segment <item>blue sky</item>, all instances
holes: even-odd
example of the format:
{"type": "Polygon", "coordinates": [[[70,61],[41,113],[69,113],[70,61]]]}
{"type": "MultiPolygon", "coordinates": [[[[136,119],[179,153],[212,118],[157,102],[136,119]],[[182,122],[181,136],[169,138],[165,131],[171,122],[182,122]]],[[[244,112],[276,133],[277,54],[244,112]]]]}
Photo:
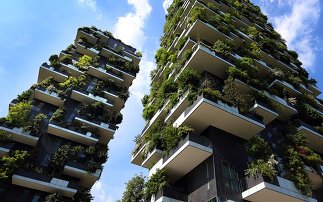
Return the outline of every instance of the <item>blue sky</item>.
{"type": "MultiPolygon", "coordinates": [[[[0,48],[0,116],[5,116],[8,110],[8,104],[16,95],[29,88],[37,79],[39,66],[48,59],[50,55],[57,54],[73,42],[78,27],[94,25],[104,30],[109,30],[124,41],[136,47],[143,52],[143,58],[141,64],[141,71],[130,90],[132,95],[123,110],[124,120],[114,138],[110,143],[109,159],[105,166],[101,179],[93,188],[92,192],[98,202],[109,202],[121,198],[126,182],[136,173],[146,174],[147,171],[130,163],[131,152],[134,147],[133,138],[141,132],[145,124],[141,116],[142,108],[140,99],[149,89],[149,73],[154,67],[154,53],[158,47],[164,21],[165,12],[164,8],[173,0],[57,0],[53,1],[31,0],[27,1],[11,0],[1,0],[0,7],[0,37],[2,41],[0,48]]],[[[305,68],[309,70],[310,76],[318,80],[318,87],[323,90],[323,70],[320,65],[323,64],[323,19],[319,16],[322,8],[322,0],[252,0],[255,4],[260,5],[264,12],[268,15],[270,20],[286,40],[290,48],[298,51],[305,68]]]]}

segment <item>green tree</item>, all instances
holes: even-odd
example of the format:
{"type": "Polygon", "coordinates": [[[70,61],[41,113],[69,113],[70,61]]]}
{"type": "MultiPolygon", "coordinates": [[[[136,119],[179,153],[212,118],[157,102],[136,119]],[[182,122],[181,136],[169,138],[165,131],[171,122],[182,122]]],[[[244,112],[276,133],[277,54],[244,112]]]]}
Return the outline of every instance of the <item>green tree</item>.
{"type": "Polygon", "coordinates": [[[123,194],[121,202],[135,202],[142,201],[144,196],[144,189],[145,181],[143,176],[141,175],[136,175],[126,183],[126,188],[123,194]]]}
{"type": "Polygon", "coordinates": [[[31,102],[30,101],[28,102],[21,102],[11,107],[10,106],[9,112],[6,118],[7,121],[17,127],[21,127],[25,126],[28,120],[32,106],[31,102]]]}
{"type": "Polygon", "coordinates": [[[0,160],[0,181],[3,180],[7,179],[12,176],[13,173],[20,167],[21,167],[24,161],[29,155],[27,151],[14,150],[13,152],[12,152],[8,155],[3,156],[0,160]]]}
{"type": "Polygon", "coordinates": [[[48,197],[45,198],[45,202],[59,202],[63,201],[63,199],[61,195],[57,193],[53,193],[46,196],[48,197]]]}

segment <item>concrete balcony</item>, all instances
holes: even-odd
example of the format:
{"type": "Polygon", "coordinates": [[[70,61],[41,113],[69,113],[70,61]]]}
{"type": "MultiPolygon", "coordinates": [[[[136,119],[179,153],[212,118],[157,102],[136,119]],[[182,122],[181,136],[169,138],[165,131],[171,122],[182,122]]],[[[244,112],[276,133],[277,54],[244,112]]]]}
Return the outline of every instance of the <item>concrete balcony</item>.
{"type": "Polygon", "coordinates": [[[196,43],[197,42],[193,39],[192,38],[188,38],[187,40],[181,49],[182,50],[179,50],[177,57],[177,58],[181,58],[185,52],[186,51],[192,49],[196,43]]]}
{"type": "Polygon", "coordinates": [[[273,70],[264,62],[261,60],[254,60],[256,65],[259,69],[258,77],[259,75],[259,77],[264,79],[268,78],[268,77],[273,70]]]}
{"type": "Polygon", "coordinates": [[[313,190],[315,190],[319,189],[323,187],[322,178],[321,176],[323,175],[323,167],[322,165],[315,169],[314,168],[307,166],[305,166],[305,170],[311,182],[311,186],[313,190]]]}
{"type": "Polygon", "coordinates": [[[292,86],[292,85],[285,81],[277,79],[273,80],[269,85],[268,88],[272,88],[276,85],[282,87],[287,91],[290,96],[296,96],[302,94],[302,93],[292,86]]]}
{"type": "Polygon", "coordinates": [[[299,91],[305,94],[310,94],[314,96],[314,93],[310,90],[304,85],[300,83],[299,84],[299,91]]]}
{"type": "Polygon", "coordinates": [[[107,47],[103,47],[100,53],[100,54],[108,58],[112,56],[116,56],[126,60],[130,62],[134,61],[129,57],[125,55],[122,55],[122,53],[118,53],[113,50],[113,49],[107,47]]]}
{"type": "Polygon", "coordinates": [[[40,67],[38,77],[38,83],[44,80],[49,77],[52,77],[55,81],[60,82],[61,82],[65,81],[68,77],[68,73],[64,71],[58,69],[51,66],[46,63],[43,63],[40,67]]]}
{"type": "Polygon", "coordinates": [[[87,55],[93,58],[97,56],[98,56],[98,55],[100,51],[97,50],[92,47],[86,47],[85,45],[78,43],[76,43],[76,51],[81,54],[83,55],[87,55]]]}
{"type": "Polygon", "coordinates": [[[37,99],[50,104],[60,107],[64,106],[65,99],[63,99],[56,93],[55,92],[51,92],[45,88],[40,87],[36,89],[35,89],[33,94],[33,98],[37,99]]]}
{"type": "Polygon", "coordinates": [[[124,78],[123,80],[122,76],[109,72],[106,70],[100,67],[95,68],[95,67],[90,66],[87,73],[100,79],[104,80],[113,79],[115,82],[120,84],[124,82],[124,78]]]}
{"type": "Polygon", "coordinates": [[[237,108],[226,104],[218,100],[211,99],[206,96],[200,95],[194,103],[183,112],[174,123],[173,125],[177,127],[183,125],[188,125],[192,127],[196,133],[200,133],[210,126],[210,125],[230,133],[239,137],[247,140],[254,136],[265,128],[263,122],[250,114],[241,114],[237,108]]]}
{"type": "Polygon", "coordinates": [[[120,68],[110,65],[107,64],[106,66],[110,69],[114,71],[115,73],[116,71],[118,75],[120,75],[119,77],[123,78],[124,82],[123,80],[123,85],[127,87],[129,87],[132,83],[132,82],[135,78],[135,74],[133,73],[126,72],[124,71],[120,68]]]}
{"type": "Polygon", "coordinates": [[[14,143],[3,143],[5,144],[0,144],[0,157],[2,157],[8,154],[14,145],[14,143]]]}
{"type": "Polygon", "coordinates": [[[113,103],[109,101],[105,98],[99,97],[101,96],[96,96],[91,93],[85,92],[87,91],[76,90],[72,90],[71,98],[74,100],[75,100],[82,103],[86,103],[101,102],[103,103],[105,108],[111,108],[113,107],[113,103]]]}
{"type": "Polygon", "coordinates": [[[226,41],[225,40],[233,41],[233,39],[226,35],[221,32],[212,25],[206,22],[204,22],[200,20],[196,20],[189,28],[186,33],[185,36],[187,36],[191,37],[195,39],[199,39],[199,38],[204,40],[211,44],[213,44],[218,40],[226,41]]]}
{"type": "Polygon", "coordinates": [[[159,147],[155,147],[154,149],[146,154],[143,155],[143,162],[141,163],[141,167],[148,168],[148,169],[152,167],[155,163],[161,159],[163,155],[163,150],[159,147]]]}
{"type": "Polygon", "coordinates": [[[152,124],[157,120],[161,120],[165,118],[166,114],[166,109],[169,102],[169,98],[164,104],[154,115],[151,119],[146,125],[142,133],[142,136],[144,136],[144,135],[149,129],[152,124]]]}
{"type": "Polygon", "coordinates": [[[83,164],[75,162],[69,161],[64,167],[63,174],[67,175],[80,179],[79,185],[83,187],[90,188],[93,186],[96,181],[100,178],[102,171],[101,169],[98,169],[94,172],[89,172],[86,167],[83,164]]]}
{"type": "MultiPolygon", "coordinates": [[[[85,73],[80,70],[75,66],[71,64],[59,63],[61,64],[61,68],[65,71],[69,73],[68,74],[75,77],[79,77],[81,75],[85,73]]],[[[75,62],[77,61],[73,62],[73,64],[77,63],[75,62]]]]}
{"type": "Polygon", "coordinates": [[[266,125],[276,119],[279,115],[274,109],[266,104],[259,101],[256,101],[254,105],[250,110],[252,112],[263,117],[263,121],[265,124],[266,125]]]}
{"type": "Polygon", "coordinates": [[[304,195],[298,190],[296,188],[293,182],[290,181],[281,177],[275,177],[273,182],[269,182],[269,181],[264,179],[264,178],[260,176],[257,178],[245,178],[242,182],[242,189],[243,187],[242,198],[245,200],[252,202],[271,202],[275,201],[280,202],[305,202],[303,201],[312,202],[317,202],[317,200],[313,198],[308,197],[304,195]]]}
{"type": "Polygon", "coordinates": [[[123,52],[126,57],[131,58],[131,60],[132,60],[134,64],[139,64],[139,63],[141,59],[141,57],[140,57],[134,53],[130,52],[132,51],[124,50],[123,52]]]}
{"type": "Polygon", "coordinates": [[[188,89],[179,99],[177,103],[172,107],[168,113],[165,118],[165,122],[170,121],[168,120],[173,120],[177,119],[180,115],[189,105],[190,104],[188,100],[188,96],[190,92],[188,89]]]}
{"type": "Polygon", "coordinates": [[[95,128],[96,131],[98,135],[100,135],[99,143],[106,144],[113,138],[113,136],[116,130],[116,126],[114,125],[110,125],[106,123],[100,122],[101,121],[90,120],[84,117],[80,116],[76,116],[74,120],[78,122],[82,123],[90,127],[95,128]]]}
{"type": "Polygon", "coordinates": [[[317,97],[317,96],[321,94],[321,92],[319,88],[313,85],[309,85],[308,88],[309,90],[313,92],[313,96],[317,97]]]}
{"type": "Polygon", "coordinates": [[[310,148],[320,153],[323,153],[323,135],[312,126],[303,122],[301,122],[298,128],[299,131],[303,132],[309,142],[308,145],[310,148]]]}
{"type": "Polygon", "coordinates": [[[175,79],[176,80],[177,78],[181,73],[183,71],[187,68],[195,69],[199,72],[202,73],[205,71],[209,72],[214,75],[220,78],[225,78],[225,73],[227,68],[234,65],[227,60],[218,55],[203,45],[199,44],[197,46],[190,59],[187,60],[187,61],[175,79]]]}
{"type": "Polygon", "coordinates": [[[29,131],[24,131],[23,128],[12,127],[12,128],[5,125],[1,126],[0,125],[0,130],[2,130],[6,132],[10,137],[9,139],[13,140],[13,141],[28,145],[35,147],[37,143],[39,139],[40,138],[32,135],[31,135],[29,131]]]}
{"type": "Polygon", "coordinates": [[[141,166],[145,158],[144,156],[146,145],[147,144],[141,145],[141,147],[139,147],[139,145],[133,154],[131,158],[131,163],[137,165],[141,166]]]}
{"type": "Polygon", "coordinates": [[[124,107],[125,101],[125,100],[121,98],[121,97],[116,94],[118,93],[108,90],[110,91],[104,91],[104,98],[108,99],[106,100],[112,100],[110,101],[114,103],[114,107],[115,111],[119,111],[124,107]]]}
{"type": "Polygon", "coordinates": [[[87,42],[92,43],[90,44],[95,45],[97,43],[98,39],[98,38],[93,35],[92,33],[88,33],[82,30],[78,29],[75,41],[77,42],[80,38],[81,37],[85,37],[87,42]]]}
{"type": "Polygon", "coordinates": [[[272,95],[267,92],[265,92],[265,95],[271,100],[273,105],[274,105],[276,110],[278,111],[279,115],[278,119],[283,121],[288,119],[291,116],[298,113],[298,111],[290,104],[283,99],[275,95],[272,95]]]}
{"type": "Polygon", "coordinates": [[[71,129],[64,128],[60,126],[53,123],[49,123],[47,133],[73,141],[82,144],[86,145],[91,146],[95,145],[99,140],[99,138],[95,135],[89,132],[85,133],[80,133],[82,132],[71,129]]]}
{"type": "Polygon", "coordinates": [[[261,51],[262,58],[264,62],[271,65],[272,66],[282,69],[285,72],[289,72],[298,74],[297,73],[297,71],[288,65],[280,61],[269,54],[268,54],[263,51],[261,51]]]}
{"type": "Polygon", "coordinates": [[[167,185],[155,195],[153,201],[158,202],[183,202],[188,201],[188,196],[181,190],[177,188],[167,185]]]}
{"type": "Polygon", "coordinates": [[[168,152],[168,154],[163,157],[162,162],[160,169],[167,169],[168,178],[172,184],[185,175],[213,154],[213,150],[211,146],[211,142],[206,138],[199,135],[192,134],[188,134],[186,137],[181,139],[177,146],[168,152]]]}
{"type": "Polygon", "coordinates": [[[18,171],[17,173],[12,176],[12,184],[28,188],[45,192],[50,193],[58,193],[63,196],[69,197],[73,197],[77,191],[78,187],[77,185],[71,182],[53,177],[45,176],[44,175],[31,172],[22,171],[18,171]]]}

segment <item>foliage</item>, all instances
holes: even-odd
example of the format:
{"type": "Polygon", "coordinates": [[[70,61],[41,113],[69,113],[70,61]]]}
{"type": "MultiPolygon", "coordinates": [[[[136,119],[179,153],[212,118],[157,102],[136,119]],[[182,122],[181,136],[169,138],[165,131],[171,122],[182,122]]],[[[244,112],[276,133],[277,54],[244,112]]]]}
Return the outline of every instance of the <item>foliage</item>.
{"type": "Polygon", "coordinates": [[[9,112],[6,118],[7,122],[8,122],[19,128],[20,127],[22,127],[26,125],[29,117],[32,106],[31,102],[30,101],[28,102],[20,102],[15,105],[10,107],[9,112]]]}
{"type": "Polygon", "coordinates": [[[87,55],[83,55],[83,56],[79,58],[78,63],[77,61],[76,65],[79,69],[83,71],[87,71],[91,65],[92,66],[96,67],[98,66],[97,59],[95,58],[93,58],[87,55]]]}
{"type": "Polygon", "coordinates": [[[193,129],[187,126],[174,127],[171,125],[166,125],[161,132],[161,146],[166,149],[165,150],[166,153],[176,146],[182,137],[192,131],[193,131],[193,129]]]}
{"type": "Polygon", "coordinates": [[[103,97],[104,93],[104,82],[102,81],[98,81],[94,88],[93,88],[92,92],[95,96],[96,95],[103,97]]]}
{"type": "Polygon", "coordinates": [[[164,186],[165,186],[168,184],[167,179],[167,171],[165,170],[160,170],[158,169],[155,174],[152,175],[145,184],[145,190],[144,197],[146,200],[150,198],[153,195],[158,193],[158,191],[162,190],[164,186]]]}
{"type": "Polygon", "coordinates": [[[199,85],[200,81],[200,74],[194,69],[186,68],[179,76],[177,80],[178,85],[179,89],[185,89],[187,87],[197,87],[199,85]]]}
{"type": "Polygon", "coordinates": [[[27,151],[13,150],[15,151],[10,152],[9,155],[6,155],[1,158],[0,159],[0,181],[3,180],[5,180],[11,177],[14,172],[20,167],[21,167],[24,161],[29,155],[27,151]]]}
{"type": "Polygon", "coordinates": [[[126,183],[126,188],[123,194],[121,202],[135,202],[142,201],[144,196],[144,191],[145,181],[143,176],[141,175],[136,175],[126,183]]]}
{"type": "Polygon", "coordinates": [[[298,56],[297,52],[296,52],[292,50],[288,50],[289,55],[290,55],[295,59],[299,58],[298,57],[298,56]]]}
{"type": "Polygon", "coordinates": [[[304,195],[311,196],[312,193],[310,184],[311,184],[310,180],[304,168],[305,165],[297,151],[293,148],[289,148],[285,151],[284,158],[284,166],[285,168],[288,172],[288,178],[295,183],[296,188],[301,191],[304,195]]]}
{"type": "Polygon", "coordinates": [[[189,20],[191,23],[197,21],[195,20],[200,19],[204,21],[205,21],[207,17],[206,10],[205,8],[201,7],[194,7],[190,12],[190,20],[189,20]]]}
{"type": "Polygon", "coordinates": [[[59,202],[63,201],[63,199],[61,195],[57,193],[53,193],[48,195],[47,195],[45,199],[45,202],[59,202]]]}
{"type": "Polygon", "coordinates": [[[245,71],[249,76],[251,78],[255,77],[256,75],[259,71],[259,70],[254,64],[253,60],[250,58],[246,57],[242,57],[237,63],[236,66],[243,71],[245,71]]]}
{"type": "Polygon", "coordinates": [[[248,33],[246,34],[252,38],[252,39],[257,40],[259,39],[260,33],[256,27],[252,26],[248,26],[245,30],[246,33],[248,33]]]}
{"type": "Polygon", "coordinates": [[[78,77],[69,76],[64,82],[60,83],[59,82],[59,87],[64,90],[76,88],[83,88],[81,87],[85,86],[86,82],[86,77],[85,75],[81,75],[78,77]]]}
{"type": "Polygon", "coordinates": [[[144,96],[141,100],[143,106],[145,107],[149,102],[149,96],[148,95],[144,95],[144,96]]]}
{"type": "Polygon", "coordinates": [[[80,202],[91,202],[93,199],[93,195],[92,197],[91,193],[89,189],[84,189],[80,191],[78,191],[75,195],[74,194],[73,201],[80,202]]]}
{"type": "Polygon", "coordinates": [[[50,65],[54,67],[59,68],[60,66],[59,58],[57,54],[53,54],[55,55],[51,55],[49,58],[50,65]]]}
{"type": "Polygon", "coordinates": [[[145,107],[142,114],[142,117],[147,121],[151,119],[157,111],[158,109],[155,105],[151,104],[151,105],[145,107]]]}
{"type": "Polygon", "coordinates": [[[227,57],[233,50],[234,46],[232,42],[227,40],[223,41],[221,40],[217,40],[214,44],[212,48],[213,51],[218,54],[224,57],[227,57]]]}
{"type": "Polygon", "coordinates": [[[256,178],[259,176],[262,176],[268,178],[272,181],[274,176],[276,176],[276,171],[275,166],[277,163],[278,162],[274,159],[274,155],[271,155],[267,162],[266,161],[262,159],[258,159],[254,161],[250,164],[248,165],[248,169],[246,169],[246,175],[256,178]]]}
{"type": "Polygon", "coordinates": [[[246,147],[247,147],[246,151],[248,155],[254,159],[269,159],[269,158],[272,154],[272,152],[267,142],[262,138],[258,136],[254,136],[248,141],[246,147]]]}
{"type": "Polygon", "coordinates": [[[323,121],[323,115],[321,114],[311,106],[309,104],[303,103],[298,102],[296,108],[297,106],[298,113],[299,111],[299,116],[302,121],[309,123],[312,125],[317,126],[321,125],[323,121]]]}
{"type": "Polygon", "coordinates": [[[29,90],[24,91],[19,95],[17,97],[18,102],[24,102],[31,101],[33,92],[30,88],[29,90]]]}
{"type": "Polygon", "coordinates": [[[58,148],[56,152],[51,155],[48,161],[49,168],[54,172],[59,172],[62,167],[66,164],[68,160],[72,160],[76,158],[79,152],[80,152],[84,149],[81,145],[72,147],[71,145],[65,144],[67,145],[63,145],[58,148]]]}
{"type": "Polygon", "coordinates": [[[72,55],[71,54],[67,54],[63,56],[62,55],[61,61],[62,63],[67,64],[73,64],[72,57],[72,55]]]}
{"type": "Polygon", "coordinates": [[[50,119],[50,121],[55,121],[59,124],[62,125],[64,123],[65,111],[66,109],[63,107],[58,108],[56,111],[55,111],[50,119]]]}
{"type": "Polygon", "coordinates": [[[177,82],[176,84],[173,80],[169,79],[164,81],[163,82],[160,87],[158,91],[159,96],[165,98],[167,98],[169,95],[170,94],[177,92],[177,82]]]}
{"type": "Polygon", "coordinates": [[[25,127],[25,130],[29,131],[33,134],[40,134],[42,130],[42,129],[45,125],[44,120],[48,118],[47,117],[45,114],[41,113],[37,115],[36,115],[32,121],[31,121],[29,125],[25,127]]]}
{"type": "Polygon", "coordinates": [[[158,49],[155,55],[155,57],[157,65],[157,69],[159,69],[163,67],[167,62],[168,56],[169,56],[168,53],[167,49],[163,47],[162,47],[158,49]]]}
{"type": "Polygon", "coordinates": [[[261,50],[257,43],[253,42],[252,43],[243,49],[243,55],[244,55],[251,58],[256,59],[258,59],[258,61],[261,57],[261,50]]]}

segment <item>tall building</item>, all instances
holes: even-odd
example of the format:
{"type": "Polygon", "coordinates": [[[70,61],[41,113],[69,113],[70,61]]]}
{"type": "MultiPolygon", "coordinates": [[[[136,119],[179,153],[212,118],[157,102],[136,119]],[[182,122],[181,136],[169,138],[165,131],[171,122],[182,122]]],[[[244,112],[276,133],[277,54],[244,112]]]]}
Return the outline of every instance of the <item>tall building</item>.
{"type": "Polygon", "coordinates": [[[107,145],[112,138],[122,120],[122,115],[120,111],[123,107],[129,95],[128,89],[138,72],[141,53],[134,48],[113,37],[111,33],[92,27],[84,27],[78,29],[75,42],[57,55],[50,56],[49,61],[42,64],[39,69],[38,82],[11,102],[8,116],[0,119],[0,201],[89,201],[89,190],[100,177],[103,169],[102,165],[108,159],[108,149],[107,145]]]}
{"type": "Polygon", "coordinates": [[[132,158],[132,163],[149,169],[149,179],[145,187],[146,199],[159,202],[196,201],[227,201],[276,202],[323,201],[322,167],[323,145],[322,123],[323,119],[323,101],[317,97],[321,92],[316,86],[316,81],[311,79],[299,60],[296,52],[288,49],[284,40],[273,28],[259,8],[247,0],[175,0],[168,10],[160,48],[156,54],[157,69],[152,73],[151,94],[143,98],[143,117],[148,123],[136,140],[136,145],[132,158]]]}

